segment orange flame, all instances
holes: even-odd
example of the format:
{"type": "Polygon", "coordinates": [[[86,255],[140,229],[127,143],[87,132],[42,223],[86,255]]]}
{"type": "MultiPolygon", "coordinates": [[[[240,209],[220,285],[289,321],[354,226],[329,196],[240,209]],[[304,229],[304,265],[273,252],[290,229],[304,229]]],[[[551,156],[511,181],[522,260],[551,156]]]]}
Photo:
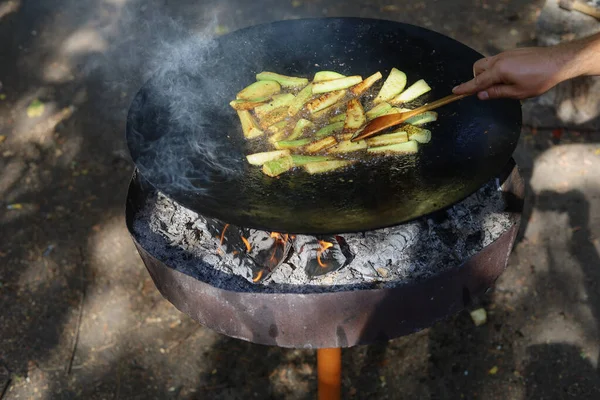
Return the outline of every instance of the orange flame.
{"type": "Polygon", "coordinates": [[[257,276],[252,279],[253,281],[254,282],[258,282],[261,278],[263,275],[263,270],[260,270],[257,275],[257,276]]]}
{"type": "Polygon", "coordinates": [[[328,266],[321,261],[321,256],[323,252],[332,247],[333,247],[333,243],[328,242],[319,240],[320,249],[317,252],[317,260],[319,265],[324,268],[328,266]]]}
{"type": "Polygon", "coordinates": [[[224,239],[225,233],[229,225],[230,224],[227,224],[225,225],[220,237],[220,245],[222,245],[224,241],[224,239]]]}
{"type": "Polygon", "coordinates": [[[250,252],[252,248],[251,244],[249,242],[245,237],[241,236],[241,238],[245,245],[247,249],[247,252],[250,252]]]}
{"type": "Polygon", "coordinates": [[[275,239],[275,244],[272,255],[271,254],[270,262],[274,262],[276,257],[277,249],[277,245],[280,244],[285,247],[285,243],[288,241],[289,235],[287,234],[281,235],[280,233],[276,232],[271,232],[270,237],[275,239]]]}

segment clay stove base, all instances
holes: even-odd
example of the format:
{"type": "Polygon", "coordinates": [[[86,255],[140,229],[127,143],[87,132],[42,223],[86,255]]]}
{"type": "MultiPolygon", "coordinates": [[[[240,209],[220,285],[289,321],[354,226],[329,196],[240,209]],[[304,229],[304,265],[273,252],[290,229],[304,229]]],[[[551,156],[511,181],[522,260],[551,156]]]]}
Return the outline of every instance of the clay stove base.
{"type": "Polygon", "coordinates": [[[132,179],[127,200],[127,225],[135,245],[156,286],[163,296],[180,310],[208,328],[228,336],[260,344],[294,348],[341,348],[387,340],[412,333],[430,326],[435,322],[458,312],[491,286],[504,270],[519,228],[524,196],[524,184],[515,164],[512,159],[500,178],[514,225],[495,241],[457,267],[445,271],[426,280],[390,288],[314,293],[307,294],[239,292],[221,289],[170,268],[142,247],[133,236],[133,222],[144,201],[144,193],[132,179]]]}

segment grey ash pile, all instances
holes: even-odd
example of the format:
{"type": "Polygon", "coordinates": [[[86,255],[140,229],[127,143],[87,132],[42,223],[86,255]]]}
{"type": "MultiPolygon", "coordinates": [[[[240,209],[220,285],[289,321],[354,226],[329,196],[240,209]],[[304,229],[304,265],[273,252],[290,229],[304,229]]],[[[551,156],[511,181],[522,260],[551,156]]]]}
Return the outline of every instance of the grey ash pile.
{"type": "Polygon", "coordinates": [[[134,236],[143,248],[172,268],[218,287],[241,291],[296,292],[346,290],[393,286],[429,277],[460,264],[498,238],[513,225],[497,180],[493,180],[469,197],[452,207],[434,215],[396,226],[357,234],[345,234],[327,238],[300,235],[285,237],[267,232],[227,226],[218,226],[159,193],[152,195],[134,223],[134,236]],[[272,262],[273,271],[262,269],[262,264],[272,262]],[[329,243],[329,247],[323,247],[323,243],[329,243]]]}

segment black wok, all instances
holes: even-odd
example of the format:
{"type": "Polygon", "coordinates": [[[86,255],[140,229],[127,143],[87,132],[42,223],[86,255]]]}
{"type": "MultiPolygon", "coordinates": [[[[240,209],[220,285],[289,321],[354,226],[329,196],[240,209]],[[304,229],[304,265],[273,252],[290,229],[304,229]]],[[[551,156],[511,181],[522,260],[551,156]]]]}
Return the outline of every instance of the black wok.
{"type": "Polygon", "coordinates": [[[334,70],[344,74],[368,76],[379,70],[386,77],[393,66],[405,71],[411,83],[423,77],[433,90],[420,98],[415,106],[448,95],[455,85],[472,77],[472,64],[483,55],[454,40],[430,30],[406,24],[381,20],[350,18],[326,18],[284,21],[251,27],[223,36],[208,44],[188,45],[182,64],[171,59],[171,67],[158,72],[137,94],[130,109],[127,127],[127,141],[133,160],[143,177],[170,197],[197,212],[238,226],[289,233],[324,234],[364,231],[399,224],[447,207],[465,198],[499,173],[510,159],[519,138],[521,125],[521,102],[510,100],[480,101],[473,96],[438,109],[439,119],[427,127],[432,131],[432,142],[421,146],[417,155],[388,158],[381,157],[356,164],[347,169],[320,175],[309,175],[301,170],[271,178],[262,174],[259,168],[246,164],[246,149],[238,117],[229,104],[238,91],[255,80],[255,74],[264,70],[310,78],[319,70],[334,70]]]}

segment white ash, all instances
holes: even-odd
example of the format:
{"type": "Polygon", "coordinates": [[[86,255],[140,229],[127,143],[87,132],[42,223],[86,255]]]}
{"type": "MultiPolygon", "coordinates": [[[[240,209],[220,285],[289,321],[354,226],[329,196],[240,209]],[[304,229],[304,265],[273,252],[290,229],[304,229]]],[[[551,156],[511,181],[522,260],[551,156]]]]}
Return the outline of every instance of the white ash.
{"type": "MultiPolygon", "coordinates": [[[[429,277],[459,265],[491,243],[512,227],[514,221],[506,210],[506,204],[497,179],[483,186],[480,190],[456,205],[437,214],[393,227],[354,234],[341,234],[354,258],[338,271],[310,278],[304,270],[310,254],[314,254],[319,248],[314,246],[316,238],[308,236],[298,236],[285,261],[266,279],[257,283],[252,282],[252,268],[258,268],[243,252],[232,251],[235,245],[225,243],[221,245],[218,237],[210,233],[202,219],[197,214],[159,193],[150,197],[145,206],[134,222],[134,235],[141,246],[170,267],[216,286],[232,290],[277,292],[284,291],[304,292],[329,290],[348,290],[377,287],[389,287],[429,277]],[[304,247],[309,251],[300,251],[304,247]]],[[[246,229],[245,233],[253,244],[254,237],[262,235],[265,242],[268,233],[246,229]]],[[[341,254],[335,259],[344,262],[345,256],[341,254]]]]}

